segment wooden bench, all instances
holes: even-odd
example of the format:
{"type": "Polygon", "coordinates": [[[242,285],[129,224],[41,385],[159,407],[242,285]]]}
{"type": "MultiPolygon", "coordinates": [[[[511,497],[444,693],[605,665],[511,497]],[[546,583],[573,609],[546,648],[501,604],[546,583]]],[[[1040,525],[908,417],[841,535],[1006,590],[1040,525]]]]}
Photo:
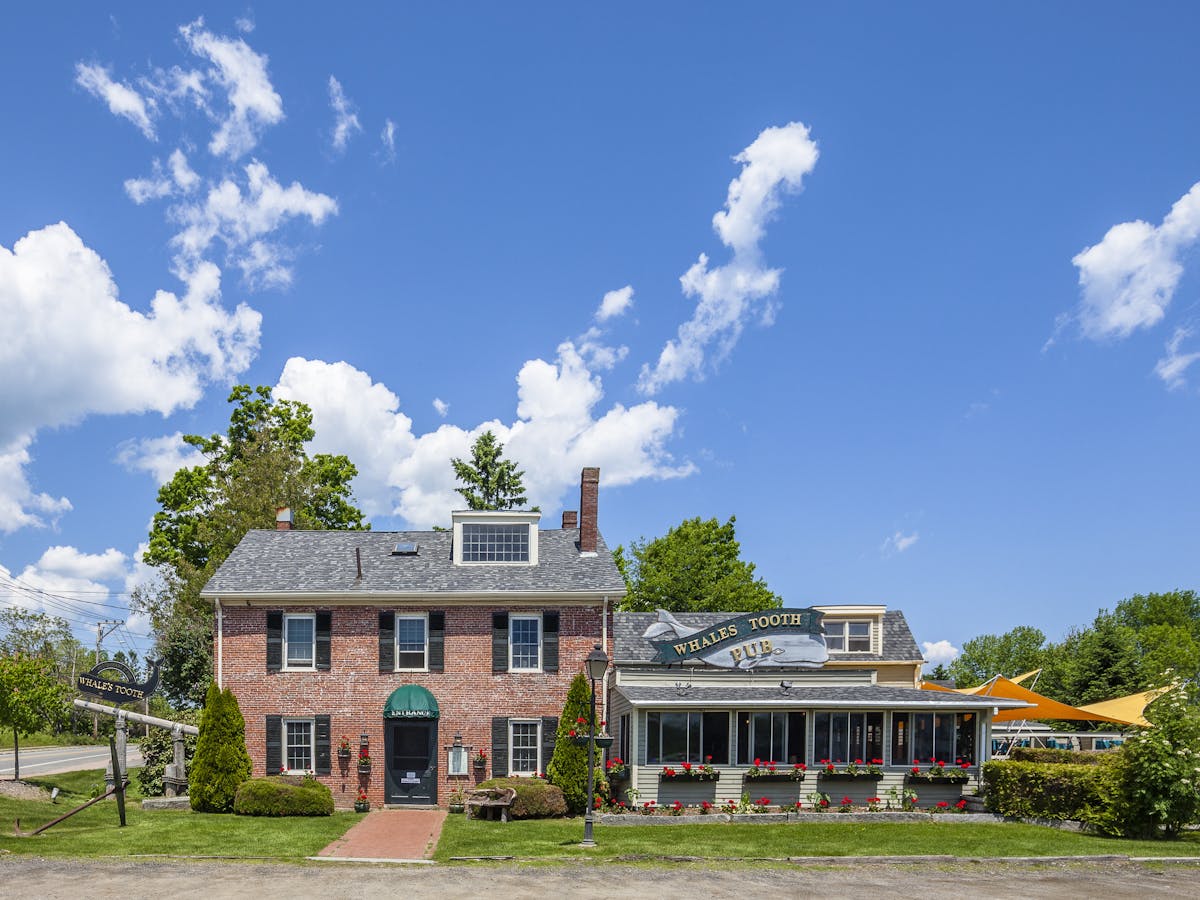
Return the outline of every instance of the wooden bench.
{"type": "Polygon", "coordinates": [[[496,788],[488,788],[472,791],[465,800],[465,813],[470,818],[472,808],[478,809],[478,818],[489,819],[497,818],[502,822],[508,822],[509,811],[515,797],[515,789],[509,788],[500,789],[496,788]]]}

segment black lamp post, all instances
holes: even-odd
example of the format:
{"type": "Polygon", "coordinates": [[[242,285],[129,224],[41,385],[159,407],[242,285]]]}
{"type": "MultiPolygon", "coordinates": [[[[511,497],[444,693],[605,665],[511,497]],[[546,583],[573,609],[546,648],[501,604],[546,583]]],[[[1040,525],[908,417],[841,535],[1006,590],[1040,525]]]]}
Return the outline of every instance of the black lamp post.
{"type": "Polygon", "coordinates": [[[596,682],[604,677],[609,661],[607,656],[598,644],[585,660],[586,671],[591,682],[591,697],[587,767],[587,796],[583,839],[580,846],[587,847],[595,847],[593,834],[594,818],[594,774],[596,738],[596,682]]]}

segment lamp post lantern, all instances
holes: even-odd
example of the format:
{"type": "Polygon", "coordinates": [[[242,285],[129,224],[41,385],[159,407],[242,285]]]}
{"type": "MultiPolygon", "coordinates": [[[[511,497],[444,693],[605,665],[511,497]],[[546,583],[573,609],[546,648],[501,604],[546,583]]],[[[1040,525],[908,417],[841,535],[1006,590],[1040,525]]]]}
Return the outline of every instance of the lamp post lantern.
{"type": "Polygon", "coordinates": [[[595,847],[595,841],[593,836],[594,818],[594,782],[596,722],[596,682],[604,677],[609,661],[600,645],[595,645],[593,650],[586,658],[585,665],[591,684],[591,694],[587,764],[587,786],[584,836],[580,846],[587,847],[595,847]]]}

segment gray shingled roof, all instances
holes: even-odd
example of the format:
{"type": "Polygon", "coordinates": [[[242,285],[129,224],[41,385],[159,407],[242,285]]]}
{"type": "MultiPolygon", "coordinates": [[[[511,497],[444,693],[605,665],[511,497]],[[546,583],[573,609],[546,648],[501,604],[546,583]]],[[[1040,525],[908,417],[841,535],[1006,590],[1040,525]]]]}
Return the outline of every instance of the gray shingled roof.
{"type": "Polygon", "coordinates": [[[1020,701],[947,692],[874,685],[844,686],[794,686],[784,691],[775,680],[770,687],[720,686],[694,686],[683,688],[660,686],[618,685],[614,690],[635,705],[681,705],[694,704],[717,705],[773,705],[821,707],[861,707],[982,709],[990,707],[1017,708],[1030,705],[1020,701]]]}
{"type": "Polygon", "coordinates": [[[538,566],[476,564],[455,566],[451,557],[451,532],[280,531],[250,530],[202,590],[205,597],[285,593],[334,594],[346,596],[399,593],[466,593],[508,591],[525,593],[606,592],[615,600],[625,592],[625,584],[603,540],[599,538],[596,556],[581,556],[577,547],[578,529],[539,529],[538,566]],[[391,555],[395,544],[408,541],[418,544],[419,551],[415,556],[391,555]],[[363,578],[357,579],[355,548],[361,549],[363,578]]]}
{"type": "MultiPolygon", "coordinates": [[[[919,660],[923,657],[901,611],[897,610],[885,610],[883,617],[882,654],[830,652],[831,660],[851,660],[869,663],[919,660]]],[[[614,617],[614,657],[621,662],[651,662],[656,654],[650,642],[642,637],[647,628],[659,619],[656,613],[617,613],[614,617]]],[[[703,629],[732,617],[734,613],[675,613],[675,618],[685,626],[703,629]]]]}

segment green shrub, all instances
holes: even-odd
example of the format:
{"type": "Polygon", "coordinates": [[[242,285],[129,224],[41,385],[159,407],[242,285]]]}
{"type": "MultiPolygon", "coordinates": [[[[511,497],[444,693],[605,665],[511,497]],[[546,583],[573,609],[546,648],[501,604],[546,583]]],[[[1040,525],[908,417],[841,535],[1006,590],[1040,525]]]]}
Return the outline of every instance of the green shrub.
{"type": "Polygon", "coordinates": [[[1119,795],[1119,771],[1114,757],[1095,764],[1040,763],[1015,761],[991,761],[984,764],[982,771],[986,806],[991,812],[1008,817],[1078,820],[1108,833],[1114,830],[1114,807],[1119,795]]]}
{"type": "Polygon", "coordinates": [[[1009,753],[1009,760],[1025,762],[1091,765],[1100,763],[1104,757],[1102,753],[1077,751],[1065,749],[1020,747],[1016,747],[1009,753]]]}
{"type": "Polygon", "coordinates": [[[232,810],[236,790],[250,776],[251,764],[245,745],[245,723],[235,697],[230,690],[222,692],[213,681],[208,688],[192,770],[189,776],[189,797],[192,810],[203,812],[228,812],[232,810]]]}
{"type": "Polygon", "coordinates": [[[507,777],[490,779],[481,783],[479,788],[513,788],[517,792],[509,812],[512,819],[523,819],[560,817],[566,814],[568,808],[562,790],[557,786],[538,778],[507,777]]]}
{"type": "Polygon", "coordinates": [[[284,776],[251,779],[242,783],[237,790],[233,802],[233,812],[239,815],[280,817],[285,816],[328,816],[333,814],[334,804],[330,789],[312,777],[284,776]]]}
{"type": "MultiPolygon", "coordinates": [[[[144,760],[143,766],[136,775],[144,797],[155,797],[164,795],[163,778],[166,766],[173,761],[173,744],[170,729],[152,727],[147,735],[137,741],[144,760]]],[[[192,735],[184,735],[185,762],[190,769],[194,756],[197,738],[192,735]]],[[[168,712],[167,717],[172,720],[195,725],[197,717],[194,711],[168,712]]]]}
{"type": "Polygon", "coordinates": [[[570,813],[579,814],[585,810],[588,804],[587,785],[588,748],[575,743],[570,734],[572,730],[584,734],[590,733],[590,726],[579,722],[590,718],[590,692],[587,678],[580,672],[574,678],[569,687],[562,714],[559,719],[553,755],[546,772],[549,781],[560,788],[570,813]]]}
{"type": "Polygon", "coordinates": [[[1132,837],[1177,837],[1184,827],[1200,820],[1200,713],[1195,704],[1194,687],[1182,686],[1169,691],[1151,704],[1145,714],[1154,726],[1131,736],[1122,747],[1119,769],[1122,775],[1121,822],[1124,833],[1132,837]]]}

